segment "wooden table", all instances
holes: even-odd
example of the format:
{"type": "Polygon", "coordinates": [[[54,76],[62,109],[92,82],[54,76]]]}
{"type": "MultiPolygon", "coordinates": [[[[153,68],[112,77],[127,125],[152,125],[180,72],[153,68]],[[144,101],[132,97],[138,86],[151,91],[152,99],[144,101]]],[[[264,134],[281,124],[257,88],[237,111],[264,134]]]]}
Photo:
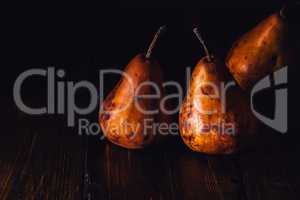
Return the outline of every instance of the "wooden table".
{"type": "Polygon", "coordinates": [[[212,199],[245,200],[259,199],[264,200],[274,200],[279,199],[286,200],[299,199],[299,165],[296,161],[299,157],[293,147],[282,137],[274,133],[263,139],[263,144],[256,148],[233,156],[208,156],[192,152],[184,146],[180,138],[175,136],[170,137],[165,143],[143,150],[133,151],[120,148],[104,140],[100,140],[99,136],[79,137],[74,129],[66,127],[65,120],[60,117],[34,118],[19,113],[14,119],[10,120],[11,124],[6,125],[11,128],[0,136],[0,199],[64,199],[139,199],[201,199],[208,200],[212,199]]]}

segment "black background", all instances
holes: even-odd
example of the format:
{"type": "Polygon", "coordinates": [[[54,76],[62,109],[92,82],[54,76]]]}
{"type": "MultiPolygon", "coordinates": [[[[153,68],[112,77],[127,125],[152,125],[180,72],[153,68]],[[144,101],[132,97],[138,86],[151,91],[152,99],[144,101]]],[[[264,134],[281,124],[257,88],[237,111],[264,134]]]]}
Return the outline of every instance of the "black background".
{"type": "MultiPolygon", "coordinates": [[[[266,17],[275,12],[291,1],[243,1],[239,2],[231,1],[201,1],[189,3],[174,1],[122,1],[111,3],[99,2],[95,4],[67,3],[24,3],[16,5],[9,5],[4,15],[3,33],[4,61],[2,68],[1,78],[3,89],[1,95],[5,119],[10,124],[14,124],[14,115],[11,115],[11,109],[7,109],[7,105],[12,106],[14,111],[18,112],[12,98],[13,84],[18,75],[27,69],[34,68],[46,68],[53,65],[58,69],[65,69],[67,74],[63,80],[72,81],[89,80],[97,87],[99,79],[98,75],[99,69],[110,68],[118,68],[123,69],[133,56],[145,50],[159,26],[168,25],[168,30],[156,47],[154,54],[160,62],[163,67],[166,80],[177,80],[184,86],[185,80],[183,75],[187,66],[193,67],[197,61],[204,55],[203,49],[192,32],[193,27],[198,26],[211,52],[224,60],[227,53],[233,42],[240,36],[266,17]]],[[[34,80],[26,82],[23,91],[24,102],[35,108],[46,104],[45,80],[34,80]]],[[[295,132],[299,129],[295,124],[297,116],[297,103],[296,99],[297,87],[297,66],[291,66],[289,70],[289,135],[297,136],[295,132]]],[[[298,17],[292,16],[289,20],[291,33],[290,38],[298,54],[299,42],[299,28],[298,17]]],[[[117,81],[117,76],[107,80],[104,90],[107,94],[117,81]]],[[[78,103],[87,104],[79,99],[87,96],[83,90],[78,96],[78,103]]],[[[35,120],[34,116],[24,115],[29,119],[35,120]]],[[[269,102],[264,102],[262,106],[267,106],[269,102]]]]}

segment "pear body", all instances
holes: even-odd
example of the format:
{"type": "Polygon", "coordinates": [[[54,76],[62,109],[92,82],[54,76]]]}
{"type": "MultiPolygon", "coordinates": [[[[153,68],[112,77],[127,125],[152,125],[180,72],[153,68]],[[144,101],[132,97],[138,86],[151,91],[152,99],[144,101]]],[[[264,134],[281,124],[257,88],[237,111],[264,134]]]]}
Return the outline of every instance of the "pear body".
{"type": "Polygon", "coordinates": [[[179,126],[181,136],[185,144],[191,149],[198,152],[209,154],[229,154],[238,151],[241,146],[247,138],[252,136],[255,132],[256,126],[256,122],[251,113],[247,99],[238,87],[227,89],[226,95],[225,102],[222,102],[222,83],[227,84],[229,77],[225,66],[216,61],[209,62],[205,56],[197,64],[193,72],[188,93],[181,107],[179,117],[179,126]]]}
{"type": "Polygon", "coordinates": [[[138,98],[143,95],[153,95],[159,92],[144,82],[150,81],[157,85],[162,99],[163,94],[162,81],[162,72],[158,63],[153,59],[146,59],[143,54],[137,54],[129,63],[125,69],[122,78],[112,91],[109,94],[103,102],[101,108],[99,115],[99,122],[103,132],[107,138],[109,140],[113,143],[126,148],[135,149],[142,148],[154,142],[156,133],[156,127],[153,123],[163,121],[165,118],[159,109],[159,105],[160,99],[154,98],[138,98]],[[151,112],[155,110],[159,112],[151,112]]]}
{"type": "Polygon", "coordinates": [[[264,20],[251,30],[245,34],[238,40],[234,44],[228,54],[226,59],[226,63],[231,73],[242,89],[250,89],[255,83],[268,74],[288,64],[288,53],[286,47],[287,26],[284,19],[279,13],[275,13],[264,20]]]}

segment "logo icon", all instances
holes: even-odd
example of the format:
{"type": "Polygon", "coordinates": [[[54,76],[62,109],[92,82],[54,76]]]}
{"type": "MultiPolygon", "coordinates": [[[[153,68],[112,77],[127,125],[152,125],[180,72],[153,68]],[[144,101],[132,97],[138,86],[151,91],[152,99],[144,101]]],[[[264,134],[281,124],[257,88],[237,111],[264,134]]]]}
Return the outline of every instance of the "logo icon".
{"type": "Polygon", "coordinates": [[[284,84],[287,84],[288,80],[288,73],[287,66],[276,71],[272,74],[265,77],[258,82],[253,88],[251,92],[251,109],[254,115],[262,122],[272,128],[282,133],[286,133],[288,129],[288,123],[287,119],[288,119],[287,113],[288,108],[287,105],[288,97],[288,93],[287,88],[283,88],[275,89],[275,108],[274,117],[273,119],[265,116],[255,110],[253,104],[253,98],[254,94],[258,92],[272,87],[273,86],[280,86],[284,84]],[[271,80],[272,79],[270,79],[273,74],[274,81],[274,85],[272,85],[271,80]]]}

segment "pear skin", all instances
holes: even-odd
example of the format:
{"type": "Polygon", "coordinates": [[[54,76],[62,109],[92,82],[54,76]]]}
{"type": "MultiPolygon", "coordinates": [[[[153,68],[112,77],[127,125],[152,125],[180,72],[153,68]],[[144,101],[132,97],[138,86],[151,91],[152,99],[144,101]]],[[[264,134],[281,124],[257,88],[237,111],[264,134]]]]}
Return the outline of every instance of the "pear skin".
{"type": "Polygon", "coordinates": [[[226,67],[213,57],[211,61],[209,61],[207,55],[198,62],[193,72],[191,81],[187,96],[184,100],[180,110],[179,119],[179,127],[182,139],[187,146],[194,151],[209,154],[230,154],[238,151],[245,142],[249,136],[250,137],[255,133],[256,125],[255,119],[251,114],[249,102],[238,87],[228,89],[225,102],[221,102],[221,86],[222,82],[226,84],[229,79],[228,73],[225,71],[226,67]]]}
{"type": "Polygon", "coordinates": [[[124,71],[124,75],[117,85],[103,102],[99,117],[99,122],[104,133],[111,142],[126,148],[135,149],[142,148],[154,142],[156,132],[156,128],[153,124],[161,121],[165,116],[159,111],[156,113],[148,113],[144,111],[149,111],[158,110],[160,99],[163,95],[162,80],[162,71],[157,61],[153,59],[147,59],[144,54],[138,54],[129,63],[124,71]],[[153,95],[158,93],[150,85],[140,85],[148,81],[151,81],[157,84],[161,93],[161,97],[156,99],[144,98],[139,99],[138,97],[144,95],[153,95]]]}
{"type": "Polygon", "coordinates": [[[157,132],[160,123],[170,123],[170,116],[166,115],[162,112],[160,104],[161,100],[164,96],[164,91],[162,85],[163,77],[161,68],[159,64],[152,56],[152,51],[158,39],[165,30],[165,25],[159,28],[150,44],[146,53],[136,55],[129,63],[125,69],[119,82],[102,103],[99,114],[99,123],[104,134],[112,143],[130,149],[137,149],[142,148],[162,139],[157,132]]]}
{"type": "Polygon", "coordinates": [[[264,20],[234,43],[226,58],[226,64],[235,79],[241,88],[248,89],[252,87],[255,83],[268,74],[288,64],[288,56],[286,46],[286,42],[287,26],[284,17],[279,13],[275,13],[264,20]]]}

